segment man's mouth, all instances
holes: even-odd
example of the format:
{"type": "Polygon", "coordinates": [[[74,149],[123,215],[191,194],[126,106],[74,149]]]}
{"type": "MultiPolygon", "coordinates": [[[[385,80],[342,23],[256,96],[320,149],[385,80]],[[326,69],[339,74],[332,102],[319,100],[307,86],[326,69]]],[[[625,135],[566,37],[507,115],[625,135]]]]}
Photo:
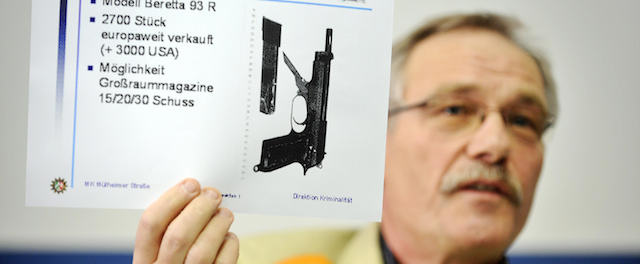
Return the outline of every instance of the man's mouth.
{"type": "Polygon", "coordinates": [[[475,191],[496,194],[505,198],[517,205],[519,200],[514,198],[515,197],[514,193],[508,186],[508,185],[502,182],[494,181],[472,181],[470,182],[466,182],[459,185],[453,192],[462,191],[475,191]]]}

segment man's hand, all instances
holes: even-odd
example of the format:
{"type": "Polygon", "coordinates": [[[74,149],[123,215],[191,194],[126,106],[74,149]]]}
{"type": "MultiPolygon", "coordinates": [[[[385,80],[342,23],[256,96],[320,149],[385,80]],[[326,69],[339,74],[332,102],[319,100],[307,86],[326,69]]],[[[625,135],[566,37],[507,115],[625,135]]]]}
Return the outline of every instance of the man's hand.
{"type": "Polygon", "coordinates": [[[227,208],[218,208],[221,201],[221,194],[214,188],[200,188],[199,183],[193,179],[186,179],[170,189],[145,210],[140,220],[136,235],[133,263],[139,264],[146,263],[236,263],[238,256],[238,240],[236,236],[228,231],[233,219],[233,213],[227,208]]]}

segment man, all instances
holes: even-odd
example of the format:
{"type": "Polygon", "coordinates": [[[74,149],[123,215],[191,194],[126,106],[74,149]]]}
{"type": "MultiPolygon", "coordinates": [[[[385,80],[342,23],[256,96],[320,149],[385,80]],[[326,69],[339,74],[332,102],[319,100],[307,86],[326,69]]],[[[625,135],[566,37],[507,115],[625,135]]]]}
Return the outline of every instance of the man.
{"type": "MultiPolygon", "coordinates": [[[[339,231],[314,231],[282,234],[277,237],[264,237],[243,242],[241,261],[248,263],[326,263],[331,260],[340,263],[504,263],[504,253],[525,224],[541,169],[544,151],[542,136],[556,114],[557,105],[553,83],[543,60],[513,38],[517,24],[513,19],[487,14],[448,16],[425,25],[394,48],[390,120],[387,144],[385,184],[382,223],[357,232],[339,231]]],[[[238,257],[238,239],[227,231],[233,218],[229,209],[217,209],[221,195],[215,190],[201,187],[193,180],[186,180],[167,192],[145,211],[139,224],[134,255],[134,263],[149,263],[155,261],[163,263],[235,263],[238,257]]]]}

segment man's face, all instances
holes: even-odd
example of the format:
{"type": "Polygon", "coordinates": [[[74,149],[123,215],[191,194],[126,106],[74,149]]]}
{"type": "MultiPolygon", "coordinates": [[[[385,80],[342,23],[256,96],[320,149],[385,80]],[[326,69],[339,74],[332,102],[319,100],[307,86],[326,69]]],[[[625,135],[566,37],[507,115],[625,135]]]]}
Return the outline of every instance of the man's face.
{"type": "Polygon", "coordinates": [[[394,123],[387,137],[387,173],[385,181],[383,224],[388,221],[403,231],[446,247],[470,248],[481,246],[504,249],[513,241],[524,225],[530,208],[543,159],[543,146],[538,137],[532,135],[531,117],[540,116],[546,109],[543,80],[534,60],[514,44],[497,33],[478,29],[459,29],[437,34],[417,44],[407,61],[404,78],[405,82],[404,102],[411,104],[431,98],[426,105],[393,115],[394,123]]]}

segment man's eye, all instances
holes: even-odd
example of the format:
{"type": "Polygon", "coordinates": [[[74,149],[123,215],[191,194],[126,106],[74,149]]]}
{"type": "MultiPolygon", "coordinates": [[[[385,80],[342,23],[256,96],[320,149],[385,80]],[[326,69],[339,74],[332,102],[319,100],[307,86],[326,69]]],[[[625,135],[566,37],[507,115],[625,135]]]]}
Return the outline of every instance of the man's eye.
{"type": "Polygon", "coordinates": [[[509,122],[512,126],[513,125],[521,127],[525,127],[535,129],[535,123],[529,118],[525,116],[521,115],[514,115],[509,118],[509,122]]]}
{"type": "Polygon", "coordinates": [[[460,115],[465,114],[469,112],[469,110],[467,107],[460,105],[451,105],[453,106],[448,106],[444,108],[444,112],[451,115],[460,115]]]}

